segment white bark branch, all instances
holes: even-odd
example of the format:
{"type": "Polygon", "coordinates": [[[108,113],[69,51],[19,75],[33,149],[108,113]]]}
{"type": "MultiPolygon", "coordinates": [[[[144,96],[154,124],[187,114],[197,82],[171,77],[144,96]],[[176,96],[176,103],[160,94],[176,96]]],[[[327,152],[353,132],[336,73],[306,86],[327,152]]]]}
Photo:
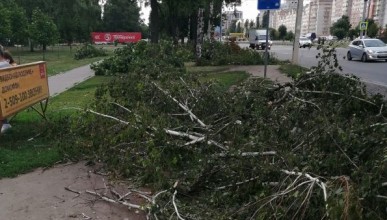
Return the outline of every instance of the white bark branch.
{"type": "Polygon", "coordinates": [[[277,155],[277,152],[275,151],[268,151],[266,152],[243,152],[239,154],[233,154],[221,153],[217,155],[220,157],[235,157],[239,156],[246,157],[265,156],[272,156],[277,155]]]}
{"type": "Polygon", "coordinates": [[[86,192],[92,195],[94,195],[107,202],[113,203],[116,204],[120,204],[126,206],[130,208],[133,208],[141,210],[145,210],[145,208],[139,205],[134,204],[126,202],[127,201],[117,201],[102,195],[96,192],[92,191],[86,190],[86,192]]]}
{"type": "Polygon", "coordinates": [[[184,218],[182,218],[178,210],[175,199],[176,198],[177,190],[175,190],[173,194],[172,201],[177,217],[181,220],[184,220],[184,218]]]}
{"type": "Polygon", "coordinates": [[[310,175],[310,174],[298,172],[285,170],[282,170],[280,171],[288,175],[304,176],[305,177],[319,185],[322,190],[323,190],[323,194],[326,207],[326,209],[328,209],[327,196],[327,192],[325,183],[318,179],[319,178],[315,178],[311,176],[310,175]]]}
{"type": "MultiPolygon", "coordinates": [[[[328,91],[316,91],[302,90],[298,90],[298,92],[308,93],[319,94],[329,94],[341,96],[347,96],[345,95],[340,93],[328,91]]],[[[376,104],[365,99],[350,95],[349,97],[351,97],[351,98],[359,100],[372,105],[377,106],[376,104]]]]}
{"type": "Polygon", "coordinates": [[[202,127],[207,128],[207,125],[200,120],[197,116],[193,114],[191,110],[185,105],[181,103],[169,94],[168,93],[168,92],[164,90],[155,83],[153,81],[153,83],[156,87],[157,88],[167,96],[173,100],[176,103],[185,111],[190,115],[190,117],[194,119],[194,121],[198,122],[202,127]]]}

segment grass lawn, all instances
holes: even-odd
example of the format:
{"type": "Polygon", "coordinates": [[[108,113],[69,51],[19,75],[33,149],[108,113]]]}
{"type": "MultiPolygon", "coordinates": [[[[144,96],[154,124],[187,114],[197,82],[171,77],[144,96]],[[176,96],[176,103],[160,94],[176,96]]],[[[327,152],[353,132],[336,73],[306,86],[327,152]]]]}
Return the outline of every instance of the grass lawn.
{"type": "MultiPolygon", "coordinates": [[[[49,100],[48,108],[46,113],[49,120],[47,121],[43,120],[37,113],[30,109],[21,112],[11,119],[12,130],[0,136],[0,178],[11,177],[28,172],[38,167],[48,167],[64,159],[64,153],[57,145],[57,140],[50,138],[51,133],[57,137],[65,130],[61,125],[65,126],[67,117],[79,112],[73,108],[84,108],[92,103],[95,91],[98,86],[109,81],[110,77],[96,76],[49,100]]],[[[202,80],[217,80],[224,85],[225,91],[231,86],[239,83],[249,77],[249,74],[242,72],[203,73],[207,71],[197,71],[202,73],[201,77],[202,80]]]]}
{"type": "Polygon", "coordinates": [[[204,81],[207,80],[218,80],[227,91],[232,85],[234,85],[238,84],[245,80],[250,76],[248,73],[241,71],[226,71],[230,69],[229,68],[228,66],[200,66],[186,65],[187,69],[187,71],[194,74],[198,74],[200,75],[200,79],[204,81]]]}
{"type": "MultiPolygon", "coordinates": [[[[46,52],[44,52],[36,48],[34,52],[30,52],[28,48],[24,47],[20,48],[16,47],[11,47],[7,48],[12,54],[15,61],[19,64],[24,64],[39,61],[47,61],[47,67],[48,75],[53,75],[73,69],[103,59],[104,57],[89,58],[80,60],[76,60],[73,58],[75,53],[81,46],[71,46],[71,50],[69,46],[53,46],[48,48],[46,52]]],[[[107,49],[108,55],[111,55],[116,47],[108,45],[102,48],[107,49]]],[[[96,47],[102,47],[101,45],[96,47]]]]}
{"type": "Polygon", "coordinates": [[[307,72],[308,70],[308,69],[297,65],[286,63],[288,64],[282,64],[279,69],[280,71],[288,76],[294,78],[292,79],[296,79],[301,75],[307,72]]]}
{"type": "Polygon", "coordinates": [[[97,86],[107,81],[107,77],[98,76],[88,80],[65,92],[51,99],[46,114],[50,121],[46,122],[37,113],[30,109],[21,112],[11,119],[12,129],[5,134],[0,136],[0,178],[13,176],[30,171],[38,167],[45,167],[50,166],[63,159],[63,154],[56,144],[56,140],[50,138],[47,132],[61,132],[60,121],[68,115],[78,113],[73,108],[83,108],[90,104],[93,99],[95,90],[97,86]]]}

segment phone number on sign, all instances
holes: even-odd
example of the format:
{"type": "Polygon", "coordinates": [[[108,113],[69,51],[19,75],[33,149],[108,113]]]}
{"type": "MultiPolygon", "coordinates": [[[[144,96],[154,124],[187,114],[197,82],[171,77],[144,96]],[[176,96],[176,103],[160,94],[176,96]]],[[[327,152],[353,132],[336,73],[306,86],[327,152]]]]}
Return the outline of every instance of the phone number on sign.
{"type": "Polygon", "coordinates": [[[6,108],[8,108],[23,102],[36,96],[42,93],[43,88],[41,87],[43,86],[39,86],[22,92],[18,94],[10,96],[10,97],[4,99],[5,107],[6,108]]]}

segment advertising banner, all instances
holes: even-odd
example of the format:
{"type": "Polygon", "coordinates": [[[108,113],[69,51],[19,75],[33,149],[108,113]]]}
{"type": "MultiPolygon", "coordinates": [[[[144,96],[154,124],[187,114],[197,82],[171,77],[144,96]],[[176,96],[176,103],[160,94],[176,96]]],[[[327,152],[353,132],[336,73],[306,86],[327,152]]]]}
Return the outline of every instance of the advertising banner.
{"type": "Polygon", "coordinates": [[[43,100],[48,99],[49,95],[48,78],[46,71],[46,62],[36,62],[2,69],[0,69],[0,119],[8,117],[43,100]]]}
{"type": "Polygon", "coordinates": [[[117,40],[120,43],[134,43],[140,41],[142,37],[140,32],[92,32],[91,34],[93,43],[98,44],[102,44],[113,43],[117,40]]]}

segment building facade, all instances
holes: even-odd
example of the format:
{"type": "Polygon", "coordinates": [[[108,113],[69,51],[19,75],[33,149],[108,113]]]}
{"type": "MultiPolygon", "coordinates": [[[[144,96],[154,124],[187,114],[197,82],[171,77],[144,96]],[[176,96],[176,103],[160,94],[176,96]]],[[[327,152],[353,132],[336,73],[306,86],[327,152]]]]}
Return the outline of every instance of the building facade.
{"type": "Polygon", "coordinates": [[[233,11],[226,11],[225,10],[222,24],[222,28],[225,32],[230,29],[233,22],[237,22],[238,24],[240,21],[242,25],[243,23],[243,12],[241,11],[235,10],[231,10],[233,11]]]}

